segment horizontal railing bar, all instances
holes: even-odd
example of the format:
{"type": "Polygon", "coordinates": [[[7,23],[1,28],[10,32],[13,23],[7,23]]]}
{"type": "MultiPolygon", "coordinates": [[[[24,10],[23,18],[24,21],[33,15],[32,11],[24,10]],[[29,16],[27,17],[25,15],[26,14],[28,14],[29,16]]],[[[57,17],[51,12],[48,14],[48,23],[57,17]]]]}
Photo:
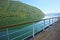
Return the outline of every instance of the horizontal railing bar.
{"type": "Polygon", "coordinates": [[[32,34],[28,36],[22,39],[24,40],[32,35],[32,34]]]}
{"type": "MultiPolygon", "coordinates": [[[[24,29],[18,30],[14,32],[8,34],[10,35],[20,31],[22,31],[26,29],[25,27],[24,29]]],[[[7,36],[7,34],[1,36],[0,37],[7,36]]],[[[28,28],[28,27],[27,26],[27,28],[28,28]]]]}
{"type": "Polygon", "coordinates": [[[21,25],[28,24],[41,21],[44,20],[55,18],[60,18],[60,17],[51,17],[53,18],[49,18],[40,20],[33,21],[31,22],[27,22],[19,24],[13,24],[4,26],[0,26],[0,29],[5,28],[17,26],[21,25]]]}
{"type": "Polygon", "coordinates": [[[33,31],[31,31],[26,33],[25,33],[16,37],[15,37],[10,40],[13,40],[24,35],[29,33],[33,31]]]}

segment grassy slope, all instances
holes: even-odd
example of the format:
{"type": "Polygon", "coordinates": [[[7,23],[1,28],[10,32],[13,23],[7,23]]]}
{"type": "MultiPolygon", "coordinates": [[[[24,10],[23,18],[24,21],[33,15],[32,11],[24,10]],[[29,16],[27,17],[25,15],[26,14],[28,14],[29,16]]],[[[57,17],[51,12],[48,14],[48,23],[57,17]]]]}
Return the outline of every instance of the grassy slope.
{"type": "Polygon", "coordinates": [[[35,7],[25,4],[21,2],[16,1],[12,1],[10,2],[8,7],[4,7],[8,9],[7,10],[2,8],[3,9],[0,9],[4,11],[0,11],[0,26],[3,26],[13,24],[17,24],[21,23],[28,22],[36,20],[39,20],[43,18],[44,16],[43,12],[39,9],[35,7]]]}

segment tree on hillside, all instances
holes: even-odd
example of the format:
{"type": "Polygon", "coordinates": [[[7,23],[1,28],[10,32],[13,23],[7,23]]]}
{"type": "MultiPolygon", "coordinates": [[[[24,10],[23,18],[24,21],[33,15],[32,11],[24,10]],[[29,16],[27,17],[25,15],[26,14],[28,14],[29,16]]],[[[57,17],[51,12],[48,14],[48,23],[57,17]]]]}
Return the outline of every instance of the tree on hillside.
{"type": "Polygon", "coordinates": [[[7,9],[9,5],[11,0],[0,0],[0,12],[4,12],[8,10],[7,9]]]}

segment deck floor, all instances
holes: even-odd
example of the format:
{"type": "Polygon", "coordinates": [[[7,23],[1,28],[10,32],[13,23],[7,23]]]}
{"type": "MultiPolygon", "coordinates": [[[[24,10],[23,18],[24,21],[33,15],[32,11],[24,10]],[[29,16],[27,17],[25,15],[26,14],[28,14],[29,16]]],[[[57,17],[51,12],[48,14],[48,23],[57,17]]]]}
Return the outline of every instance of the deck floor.
{"type": "Polygon", "coordinates": [[[42,32],[35,36],[32,40],[60,40],[60,21],[58,21],[58,22],[51,26],[47,29],[46,30],[45,32],[42,32]]]}

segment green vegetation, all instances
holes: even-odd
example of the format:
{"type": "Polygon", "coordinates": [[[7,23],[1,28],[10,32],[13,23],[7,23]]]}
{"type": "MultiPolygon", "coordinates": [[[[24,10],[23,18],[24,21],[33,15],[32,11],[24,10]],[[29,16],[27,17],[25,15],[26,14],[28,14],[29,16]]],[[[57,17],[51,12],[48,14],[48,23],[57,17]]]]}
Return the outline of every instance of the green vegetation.
{"type": "MultiPolygon", "coordinates": [[[[11,25],[11,24],[20,24],[20,23],[24,23],[24,22],[32,22],[32,21],[41,20],[44,17],[44,13],[40,9],[37,8],[24,3],[18,1],[11,1],[11,0],[0,0],[0,27],[2,26],[11,25]]],[[[27,28],[28,26],[31,25],[32,23],[31,24],[24,24],[25,25],[13,26],[13,27],[8,27],[8,31],[9,33],[13,33],[13,34],[9,34],[9,40],[20,35],[22,35],[22,36],[17,38],[17,40],[19,40],[22,39],[32,34],[32,30],[31,30],[32,29],[32,27],[27,28]],[[19,31],[20,30],[24,28],[26,28],[25,30],[19,31]],[[25,34],[26,32],[30,32],[31,33],[25,34]],[[16,32],[18,30],[19,32],[16,32]],[[16,32],[16,33],[13,33],[13,32],[16,32]],[[23,35],[24,33],[25,35],[23,35]],[[26,29],[28,29],[26,30],[26,29]],[[30,32],[31,31],[31,32],[30,32]]],[[[0,33],[1,35],[5,35],[6,34],[7,28],[2,29],[0,28],[0,33]]],[[[0,37],[1,40],[7,40],[7,35],[5,36],[0,37]]],[[[41,27],[40,28],[38,27],[40,29],[41,27]]],[[[37,28],[37,27],[36,27],[37,28]]]]}
{"type": "Polygon", "coordinates": [[[37,8],[24,3],[17,1],[4,0],[0,0],[0,26],[3,26],[13,24],[17,24],[27,22],[35,21],[36,20],[40,20],[44,17],[44,13],[39,9],[37,8]]]}

